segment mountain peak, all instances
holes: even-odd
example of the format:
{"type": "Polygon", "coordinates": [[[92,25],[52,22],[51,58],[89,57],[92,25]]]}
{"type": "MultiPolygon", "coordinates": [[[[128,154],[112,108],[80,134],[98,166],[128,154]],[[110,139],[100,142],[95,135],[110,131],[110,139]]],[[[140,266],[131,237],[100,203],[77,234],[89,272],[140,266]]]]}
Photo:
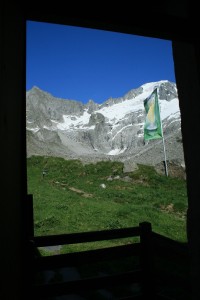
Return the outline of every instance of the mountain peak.
{"type": "Polygon", "coordinates": [[[136,89],[133,89],[124,96],[119,98],[112,98],[100,105],[91,100],[85,105],[78,101],[72,100],[63,100],[52,96],[48,93],[35,86],[27,94],[27,111],[28,155],[40,155],[40,153],[50,153],[54,156],[61,156],[65,158],[78,158],[92,161],[106,159],[120,159],[125,160],[130,158],[137,162],[158,163],[163,160],[162,145],[162,140],[151,141],[149,145],[145,145],[143,131],[145,118],[144,101],[157,86],[160,105],[160,110],[165,141],[170,141],[165,150],[167,150],[171,147],[169,159],[183,157],[181,137],[180,115],[176,84],[163,79],[162,81],[147,83],[136,89]]]}

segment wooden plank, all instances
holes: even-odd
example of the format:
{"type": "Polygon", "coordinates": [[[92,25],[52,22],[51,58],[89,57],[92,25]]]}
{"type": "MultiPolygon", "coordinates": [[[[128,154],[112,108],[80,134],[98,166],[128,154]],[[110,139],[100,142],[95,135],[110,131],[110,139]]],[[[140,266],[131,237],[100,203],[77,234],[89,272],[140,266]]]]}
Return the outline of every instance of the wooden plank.
{"type": "Polygon", "coordinates": [[[140,243],[134,243],[136,244],[125,245],[107,248],[92,250],[72,253],[56,255],[46,256],[41,256],[36,258],[34,267],[38,270],[46,269],[51,269],[68,266],[76,266],[90,263],[106,261],[107,260],[120,259],[124,257],[139,256],[141,252],[141,247],[140,243]]]}
{"type": "MultiPolygon", "coordinates": [[[[102,276],[84,279],[65,282],[59,283],[55,283],[43,285],[35,285],[32,292],[35,297],[42,297],[42,299],[46,297],[53,296],[58,296],[65,295],[78,292],[95,290],[103,288],[112,287],[116,287],[116,285],[129,284],[136,282],[141,279],[141,271],[136,270],[136,271],[129,272],[120,274],[116,274],[111,276],[102,276]]],[[[37,299],[39,298],[34,298],[37,299]]]]}
{"type": "Polygon", "coordinates": [[[75,233],[65,234],[54,235],[42,236],[35,236],[34,238],[34,242],[36,247],[53,246],[57,245],[72,244],[89,242],[106,240],[119,239],[130,237],[135,237],[140,236],[140,230],[139,226],[137,227],[124,228],[109,230],[94,231],[88,232],[75,233]]]}

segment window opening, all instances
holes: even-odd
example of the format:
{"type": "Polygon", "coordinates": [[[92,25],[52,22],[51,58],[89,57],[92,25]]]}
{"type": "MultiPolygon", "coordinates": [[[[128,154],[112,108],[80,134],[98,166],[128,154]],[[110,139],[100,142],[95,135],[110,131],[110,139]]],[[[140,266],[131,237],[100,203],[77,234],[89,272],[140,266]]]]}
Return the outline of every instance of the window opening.
{"type": "Polygon", "coordinates": [[[35,236],[121,228],[135,226],[144,221],[150,221],[154,231],[179,241],[186,241],[185,225],[186,221],[187,197],[181,129],[181,122],[173,64],[171,41],[93,29],[46,23],[27,21],[27,89],[26,93],[28,193],[33,195],[35,236]],[[145,113],[144,100],[148,98],[156,87],[158,91],[158,97],[163,130],[168,171],[168,177],[165,173],[164,156],[162,139],[144,140],[144,131],[145,113]]]}

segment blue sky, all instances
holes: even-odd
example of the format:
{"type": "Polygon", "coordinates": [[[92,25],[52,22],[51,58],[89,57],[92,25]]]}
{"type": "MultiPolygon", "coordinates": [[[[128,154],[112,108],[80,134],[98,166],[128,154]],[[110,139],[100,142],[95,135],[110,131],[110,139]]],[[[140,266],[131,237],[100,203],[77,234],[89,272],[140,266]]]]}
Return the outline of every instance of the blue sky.
{"type": "Polygon", "coordinates": [[[124,96],[129,90],[140,87],[143,84],[163,80],[168,80],[176,83],[174,72],[174,66],[171,41],[134,35],[106,31],[100,30],[55,24],[27,21],[26,58],[26,88],[28,92],[34,85],[51,94],[55,97],[80,101],[86,103],[91,99],[97,103],[102,103],[111,97],[115,98],[124,96]]]}

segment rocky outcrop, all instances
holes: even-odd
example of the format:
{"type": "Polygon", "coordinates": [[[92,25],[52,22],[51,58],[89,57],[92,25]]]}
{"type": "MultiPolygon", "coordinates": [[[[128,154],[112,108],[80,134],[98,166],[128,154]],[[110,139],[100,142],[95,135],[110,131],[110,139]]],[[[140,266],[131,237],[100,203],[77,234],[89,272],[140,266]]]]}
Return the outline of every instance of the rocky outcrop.
{"type": "Polygon", "coordinates": [[[129,164],[142,163],[156,165],[160,163],[164,160],[163,146],[163,139],[153,140],[148,142],[144,141],[143,131],[145,116],[143,101],[157,86],[160,105],[166,155],[168,160],[175,160],[184,163],[181,129],[181,122],[176,84],[168,81],[159,81],[145,84],[138,88],[133,89],[120,98],[111,98],[100,105],[91,100],[86,104],[74,100],[54,98],[51,94],[43,91],[36,87],[27,92],[26,98],[27,110],[27,156],[36,155],[45,155],[58,156],[66,158],[78,158],[84,161],[113,160],[118,160],[126,162],[126,168],[129,168],[129,164]]]}

